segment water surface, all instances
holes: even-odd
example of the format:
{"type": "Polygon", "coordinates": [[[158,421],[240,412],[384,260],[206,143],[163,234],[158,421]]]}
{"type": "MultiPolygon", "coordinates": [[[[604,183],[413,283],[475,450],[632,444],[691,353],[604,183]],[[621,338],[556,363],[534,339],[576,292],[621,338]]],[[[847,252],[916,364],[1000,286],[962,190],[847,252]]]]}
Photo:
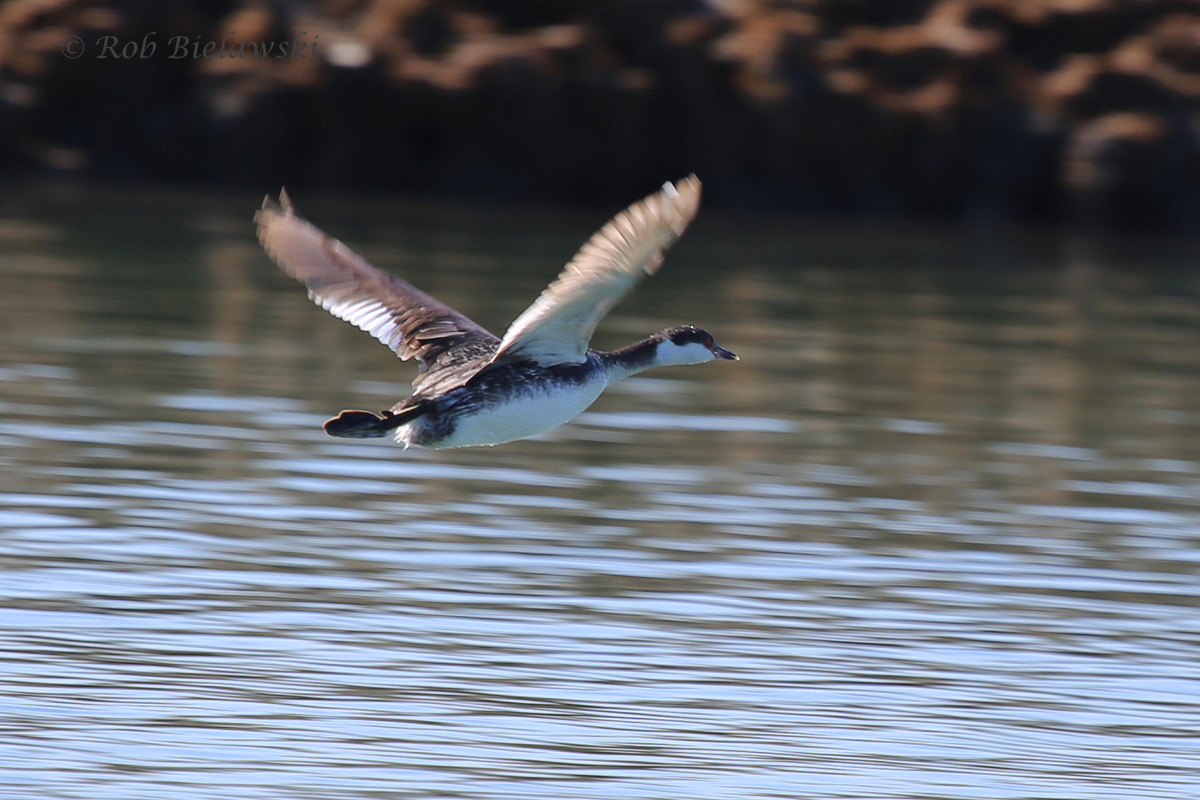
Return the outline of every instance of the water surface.
{"type": "MultiPolygon", "coordinates": [[[[0,797],[163,799],[180,798],[819,798],[1190,800],[1200,794],[1200,369],[1200,291],[1187,244],[1103,241],[1007,231],[973,235],[881,225],[749,220],[705,213],[656,277],[604,321],[596,344],[617,347],[671,323],[701,323],[744,360],[653,372],[615,387],[576,423],[507,447],[431,453],[325,437],[319,424],[342,407],[383,408],[400,397],[412,372],[367,336],[324,315],[258,251],[248,221],[257,197],[25,188],[0,205],[0,593],[0,797]]],[[[306,213],[368,255],[500,332],[599,223],[600,215],[297,198],[306,213]]]]}

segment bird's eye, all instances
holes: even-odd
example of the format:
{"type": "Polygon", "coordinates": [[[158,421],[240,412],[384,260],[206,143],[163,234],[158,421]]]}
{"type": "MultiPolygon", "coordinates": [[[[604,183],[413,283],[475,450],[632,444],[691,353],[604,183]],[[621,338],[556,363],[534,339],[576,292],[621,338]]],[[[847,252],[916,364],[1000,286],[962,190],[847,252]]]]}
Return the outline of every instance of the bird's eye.
{"type": "Polygon", "coordinates": [[[705,338],[704,346],[711,349],[714,344],[714,338],[710,335],[705,338]]]}

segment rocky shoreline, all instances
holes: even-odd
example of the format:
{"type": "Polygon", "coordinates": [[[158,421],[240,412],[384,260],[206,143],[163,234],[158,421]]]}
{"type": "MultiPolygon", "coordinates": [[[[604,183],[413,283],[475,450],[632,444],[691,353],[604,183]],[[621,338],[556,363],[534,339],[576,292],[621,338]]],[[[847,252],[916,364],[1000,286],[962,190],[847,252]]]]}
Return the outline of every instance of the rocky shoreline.
{"type": "Polygon", "coordinates": [[[640,0],[347,0],[305,4],[237,1],[11,0],[0,9],[0,166],[6,174],[52,172],[91,178],[259,186],[289,186],[579,202],[620,202],[664,179],[697,171],[717,205],[821,212],[1094,223],[1167,230],[1193,229],[1200,214],[1200,6],[1182,2],[1078,0],[793,0],[640,0]]]}

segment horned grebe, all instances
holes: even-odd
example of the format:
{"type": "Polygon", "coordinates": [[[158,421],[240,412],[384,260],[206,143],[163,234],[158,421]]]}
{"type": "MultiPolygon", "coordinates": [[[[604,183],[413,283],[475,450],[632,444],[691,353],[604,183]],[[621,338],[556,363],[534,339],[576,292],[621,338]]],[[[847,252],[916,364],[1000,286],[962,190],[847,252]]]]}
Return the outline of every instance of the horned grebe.
{"type": "Polygon", "coordinates": [[[589,340],[600,319],[643,278],[659,270],[665,249],[677,240],[698,210],[701,183],[692,175],[628,207],[592,236],[554,282],[512,324],[502,339],[396,276],[381,271],[298,215],[284,190],[276,204],[269,196],[256,216],[259,241],[283,271],[306,284],[310,298],[337,317],[373,335],[404,360],[415,358],[421,364],[412,395],[379,415],[366,411],[346,410],[324,424],[326,432],[337,437],[366,438],[392,436],[401,444],[436,449],[499,444],[536,435],[573,419],[593,403],[607,385],[655,366],[703,363],[718,358],[737,361],[737,355],[716,345],[708,332],[692,326],[672,327],[618,351],[604,352],[588,349],[589,340]]]}

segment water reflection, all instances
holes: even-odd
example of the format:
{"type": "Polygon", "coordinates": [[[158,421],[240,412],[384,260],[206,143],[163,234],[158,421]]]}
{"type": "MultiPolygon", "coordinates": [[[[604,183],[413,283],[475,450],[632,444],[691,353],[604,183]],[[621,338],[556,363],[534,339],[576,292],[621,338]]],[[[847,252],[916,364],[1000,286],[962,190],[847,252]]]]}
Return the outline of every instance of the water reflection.
{"type": "MultiPolygon", "coordinates": [[[[661,273],[605,321],[598,344],[615,347],[676,321],[704,324],[744,357],[735,370],[664,370],[621,384],[575,424],[504,448],[431,453],[325,438],[319,423],[342,406],[383,407],[397,398],[406,368],[362,334],[326,318],[256,250],[247,217],[230,198],[37,192],[10,201],[0,232],[6,292],[0,294],[0,532],[4,607],[0,612],[0,712],[12,736],[0,746],[0,795],[90,797],[518,797],[1193,798],[1197,787],[1197,547],[1200,530],[1196,278],[1165,245],[1107,246],[1014,233],[985,246],[934,232],[820,225],[800,232],[758,221],[703,217],[661,273]]],[[[527,214],[317,200],[305,210],[367,253],[495,330],[514,317],[598,221],[586,215],[527,214]]]]}

